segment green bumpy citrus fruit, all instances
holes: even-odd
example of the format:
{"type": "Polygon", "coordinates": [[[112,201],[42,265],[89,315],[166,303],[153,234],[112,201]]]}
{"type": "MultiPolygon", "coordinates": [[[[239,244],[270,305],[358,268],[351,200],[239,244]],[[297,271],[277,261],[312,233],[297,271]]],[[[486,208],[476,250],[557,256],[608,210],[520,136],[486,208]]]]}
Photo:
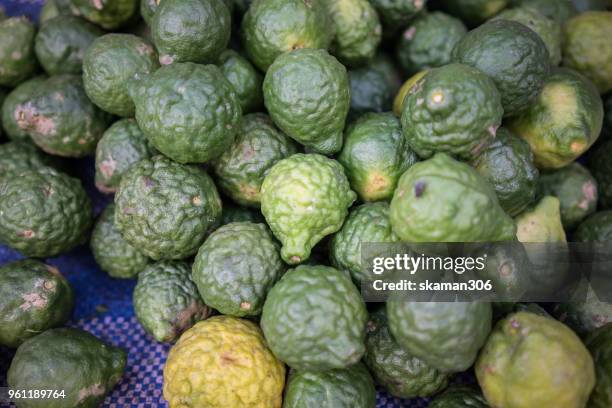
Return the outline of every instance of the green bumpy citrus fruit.
{"type": "Polygon", "coordinates": [[[352,189],[357,192],[362,201],[370,201],[389,200],[392,196],[400,176],[419,159],[406,142],[403,136],[399,120],[391,113],[370,113],[362,116],[346,128],[344,145],[337,159],[343,165],[352,189]]]}
{"type": "Polygon", "coordinates": [[[331,52],[344,64],[348,66],[357,66],[366,64],[371,61],[374,57],[382,36],[382,29],[377,12],[369,1],[365,0],[327,0],[327,5],[335,33],[331,46],[331,52]]]}
{"type": "Polygon", "coordinates": [[[234,142],[222,155],[211,163],[216,177],[216,181],[223,193],[240,205],[259,207],[261,199],[261,186],[266,175],[275,163],[297,152],[297,146],[290,138],[280,131],[276,127],[267,115],[262,113],[255,113],[244,116],[234,142]]]}
{"type": "Polygon", "coordinates": [[[163,394],[171,408],[194,407],[226,408],[280,408],[282,403],[282,393],[285,380],[285,366],[269,351],[260,329],[250,321],[228,316],[215,316],[197,324],[182,335],[177,343],[170,351],[164,369],[164,379],[163,394]]]}
{"type": "Polygon", "coordinates": [[[517,7],[506,10],[498,14],[493,20],[501,19],[515,21],[525,25],[539,35],[546,46],[549,53],[551,64],[557,66],[561,61],[561,52],[562,26],[560,22],[547,17],[539,12],[534,8],[528,6],[526,7],[517,7]]]}
{"type": "Polygon", "coordinates": [[[14,114],[17,119],[17,124],[21,130],[27,133],[40,148],[51,154],[67,157],[82,157],[93,153],[97,144],[108,124],[110,116],[99,109],[88,99],[80,77],[73,75],[58,75],[50,77],[31,90],[30,96],[15,107],[14,114]]]}
{"type": "Polygon", "coordinates": [[[213,63],[229,43],[231,31],[231,14],[223,0],[163,0],[157,8],[151,22],[151,31],[155,45],[160,55],[160,62],[164,65],[180,62],[213,63]]]}
{"type": "Polygon", "coordinates": [[[385,37],[391,37],[400,29],[407,25],[410,20],[424,10],[427,0],[371,0],[380,17],[383,26],[383,30],[385,37]]]}
{"type": "Polygon", "coordinates": [[[61,162],[57,160],[57,157],[47,155],[30,142],[24,141],[10,141],[0,145],[0,177],[18,173],[22,171],[43,169],[49,166],[57,168],[61,167],[61,162]]]}
{"type": "Polygon", "coordinates": [[[221,214],[221,201],[213,181],[204,170],[198,167],[178,164],[160,155],[149,159],[142,160],[130,168],[123,177],[115,197],[115,222],[126,241],[147,256],[156,260],[165,259],[181,259],[194,255],[210,231],[214,229],[220,220],[221,214]]]}
{"type": "Polygon", "coordinates": [[[612,36],[612,11],[588,11],[573,18],[566,24],[563,46],[563,65],[574,69],[592,80],[602,94],[612,90],[612,68],[610,64],[612,57],[612,44],[609,40],[612,36]]]}
{"type": "Polygon", "coordinates": [[[586,348],[577,336],[566,326],[553,319],[526,312],[519,312],[510,315],[497,324],[481,353],[475,367],[477,379],[488,402],[493,406],[501,406],[509,408],[526,408],[542,406],[549,406],[573,408],[585,407],[589,396],[595,383],[595,375],[593,361],[586,348]]]}
{"type": "Polygon", "coordinates": [[[427,158],[438,152],[444,152],[466,159],[474,158],[492,141],[502,120],[503,110],[500,95],[493,81],[477,69],[461,64],[452,64],[432,69],[409,91],[404,100],[401,119],[404,136],[412,149],[421,157],[427,158]]]}
{"type": "Polygon", "coordinates": [[[349,367],[360,360],[365,350],[364,344],[367,313],[363,299],[347,273],[325,266],[307,266],[303,265],[288,271],[270,291],[265,302],[261,319],[261,325],[268,344],[275,355],[295,370],[320,371],[349,367]]]}
{"type": "Polygon", "coordinates": [[[458,17],[465,21],[471,26],[477,26],[498,13],[508,5],[509,0],[442,0],[443,5],[447,9],[449,13],[458,17]]]}
{"type": "Polygon", "coordinates": [[[572,17],[578,13],[578,12],[572,0],[515,0],[514,2],[517,6],[530,8],[551,19],[563,25],[572,17]]]}
{"type": "Polygon", "coordinates": [[[97,37],[103,35],[103,31],[93,24],[76,16],[61,15],[42,24],[35,41],[35,50],[38,60],[42,66],[49,75],[66,74],[80,74],[82,70],[83,57],[87,49],[97,37]]]}
{"type": "Polygon", "coordinates": [[[398,344],[391,335],[385,310],[381,309],[371,314],[367,325],[366,344],[366,352],[364,356],[364,361],[378,384],[382,386],[392,395],[401,398],[430,397],[447,387],[450,376],[430,366],[420,359],[412,355],[398,344]]]}
{"type": "Polygon", "coordinates": [[[390,219],[395,233],[405,242],[478,242],[514,240],[516,229],[514,222],[502,209],[492,186],[474,169],[468,165],[457,161],[443,153],[438,153],[431,159],[415,164],[403,174],[399,181],[390,206],[390,219]]]}
{"type": "Polygon", "coordinates": [[[341,165],[336,161],[317,154],[296,154],[276,163],[267,174],[261,188],[261,208],[266,220],[277,239],[283,244],[281,255],[284,261],[290,264],[295,264],[305,261],[309,257],[311,250],[322,238],[339,230],[348,212],[348,209],[356,199],[356,194],[351,190],[341,165]]]}
{"type": "Polygon", "coordinates": [[[17,347],[27,339],[36,335],[50,328],[62,325],[69,319],[73,306],[73,293],[69,283],[54,266],[48,265],[36,260],[21,260],[7,263],[0,268],[0,344],[7,347],[17,347]]]}
{"type": "Polygon", "coordinates": [[[561,222],[560,207],[560,203],[558,198],[551,196],[545,196],[533,207],[520,214],[516,219],[517,229],[517,238],[520,242],[527,243],[562,242],[566,242],[566,235],[561,222]]]}
{"type": "Polygon", "coordinates": [[[506,20],[493,20],[471,31],[458,42],[453,51],[453,60],[477,68],[492,78],[501,95],[505,117],[514,115],[527,107],[539,94],[550,71],[550,56],[543,40],[533,31],[519,22],[506,20]]]}
{"type": "Polygon", "coordinates": [[[365,271],[362,265],[362,254],[361,249],[362,243],[391,243],[398,242],[399,238],[393,233],[389,218],[389,205],[385,202],[363,204],[351,210],[342,227],[331,239],[329,247],[329,256],[333,265],[339,269],[349,271],[354,281],[358,283],[369,281],[374,276],[365,271]]]}
{"type": "Polygon", "coordinates": [[[134,289],[133,296],[134,313],[146,332],[153,336],[159,342],[175,342],[183,332],[189,329],[196,323],[207,318],[211,314],[211,309],[205,305],[200,297],[196,286],[191,277],[191,269],[188,263],[180,261],[161,261],[145,267],[138,276],[138,281],[134,289]]]}
{"type": "Polygon", "coordinates": [[[34,92],[45,81],[46,77],[41,75],[25,81],[13,89],[6,97],[2,104],[2,117],[0,121],[7,136],[12,140],[21,140],[29,142],[30,138],[26,130],[21,129],[18,122],[20,118],[19,112],[16,110],[19,105],[28,101],[28,100],[34,92]]]}
{"type": "Polygon", "coordinates": [[[572,70],[564,68],[557,68],[547,79],[542,91],[525,111],[508,121],[507,125],[509,129],[529,143],[535,156],[535,164],[542,169],[554,169],[564,167],[573,161],[593,145],[599,136],[602,127],[603,117],[603,107],[601,99],[596,89],[588,79],[572,70]]]}
{"type": "Polygon", "coordinates": [[[137,14],[139,6],[137,0],[69,0],[69,3],[72,14],[81,16],[106,30],[115,30],[125,25],[137,14]]]}
{"type": "Polygon", "coordinates": [[[484,344],[491,330],[492,312],[490,303],[478,302],[410,302],[400,298],[392,298],[387,301],[386,308],[391,333],[400,346],[429,365],[443,372],[460,372],[468,369],[475,361],[479,350],[484,344]]]}
{"type": "Polygon", "coordinates": [[[553,172],[543,173],[541,176],[539,185],[541,194],[556,196],[560,202],[561,219],[564,227],[568,230],[572,230],[585,218],[596,211],[598,195],[597,194],[597,184],[595,179],[585,167],[578,163],[574,163],[553,172]]]}
{"type": "Polygon", "coordinates": [[[113,33],[97,38],[86,51],[83,62],[83,82],[88,96],[100,108],[110,113],[125,117],[134,117],[135,108],[127,87],[140,76],[154,72],[159,66],[157,59],[157,53],[152,46],[142,39],[132,34],[125,34],[113,33]]]}
{"type": "Polygon", "coordinates": [[[396,47],[398,60],[403,69],[410,75],[426,69],[439,67],[450,63],[452,50],[457,43],[467,32],[465,25],[458,19],[441,12],[431,12],[418,17],[405,29],[400,38],[396,47]]]}
{"type": "Polygon", "coordinates": [[[502,208],[511,216],[516,216],[525,210],[534,200],[536,196],[539,176],[539,172],[535,166],[533,153],[528,143],[504,128],[499,128],[495,140],[483,150],[481,154],[472,161],[472,165],[494,188],[502,208]]]}
{"type": "Polygon", "coordinates": [[[272,119],[281,130],[300,143],[319,153],[330,154],[338,152],[342,146],[342,134],[349,108],[350,98],[348,76],[345,67],[324,50],[302,49],[286,53],[278,57],[267,71],[263,85],[264,103],[272,119]]]}
{"type": "Polygon", "coordinates": [[[96,222],[92,231],[90,242],[90,247],[95,260],[101,269],[114,278],[128,279],[136,277],[150,262],[149,258],[136,249],[124,239],[115,224],[115,206],[112,202],[103,211],[96,222]]]}
{"type": "Polygon", "coordinates": [[[115,192],[124,173],[135,163],[143,159],[150,158],[156,154],[156,150],[151,145],[138,126],[134,119],[123,119],[116,122],[106,130],[96,147],[95,162],[95,184],[98,190],[107,193],[115,192]]]}
{"type": "Polygon", "coordinates": [[[86,331],[73,328],[58,328],[49,330],[24,342],[17,350],[7,374],[7,382],[12,389],[29,390],[55,390],[65,397],[20,400],[19,406],[25,408],[51,408],[82,407],[98,407],[122,377],[127,361],[127,353],[123,350],[106,343],[86,331]],[[51,371],[55,375],[48,375],[51,371]]]}
{"type": "Polygon", "coordinates": [[[612,211],[599,211],[586,218],[578,227],[574,235],[574,239],[578,242],[601,242],[612,241],[612,211]]]}
{"type": "Polygon", "coordinates": [[[257,111],[263,106],[263,94],[262,89],[263,77],[250,61],[234,50],[229,49],[222,52],[218,59],[218,63],[221,70],[228,81],[234,87],[241,105],[243,113],[247,113],[257,111]]]}
{"type": "Polygon", "coordinates": [[[350,90],[350,97],[349,120],[350,121],[365,113],[374,112],[380,113],[389,111],[392,107],[393,97],[401,85],[400,76],[398,71],[392,61],[386,54],[378,53],[370,64],[362,67],[352,69],[348,71],[350,90]]]}
{"type": "Polygon", "coordinates": [[[15,173],[15,177],[0,178],[0,241],[27,256],[43,258],[57,255],[85,242],[92,218],[92,210],[90,201],[79,180],[66,175],[51,168],[43,168],[15,173]]]}
{"type": "Polygon", "coordinates": [[[603,209],[608,209],[612,208],[612,141],[606,141],[595,148],[589,158],[588,164],[591,171],[597,182],[599,199],[599,206],[603,209]]]}
{"type": "Polygon", "coordinates": [[[371,375],[363,364],[359,362],[351,367],[320,372],[296,371],[290,373],[287,384],[282,408],[307,408],[311,407],[332,408],[373,408],[376,404],[376,390],[371,375]]]}
{"type": "Polygon", "coordinates": [[[192,276],[205,303],[223,314],[241,317],[260,315],[267,293],[281,276],[286,268],[280,257],[278,244],[265,224],[257,224],[249,222],[237,222],[225,225],[214,231],[206,240],[200,248],[194,262],[192,276]]]}
{"type": "Polygon", "coordinates": [[[157,150],[174,160],[183,163],[203,163],[221,155],[233,142],[241,120],[242,113],[238,96],[219,68],[213,65],[202,65],[191,63],[175,63],[161,68],[151,75],[144,77],[129,88],[136,107],[136,119],[140,128],[157,150]]]}
{"type": "Polygon", "coordinates": [[[285,52],[302,48],[327,49],[330,45],[334,33],[324,0],[313,0],[306,2],[302,0],[254,0],[248,9],[242,21],[241,29],[243,45],[253,63],[262,71],[266,71],[276,58],[285,52]]]}
{"type": "Polygon", "coordinates": [[[14,17],[0,20],[0,86],[7,86],[12,87],[16,86],[32,75],[38,66],[34,49],[36,30],[35,25],[25,17],[14,17]]]}

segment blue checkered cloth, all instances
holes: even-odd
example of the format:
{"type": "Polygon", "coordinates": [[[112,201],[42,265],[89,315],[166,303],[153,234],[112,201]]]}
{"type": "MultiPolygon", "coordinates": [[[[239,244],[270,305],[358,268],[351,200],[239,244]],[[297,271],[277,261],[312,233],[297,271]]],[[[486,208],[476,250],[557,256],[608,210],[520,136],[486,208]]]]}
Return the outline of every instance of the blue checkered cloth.
{"type": "MultiPolygon", "coordinates": [[[[81,328],[95,335],[104,341],[124,349],[128,352],[127,367],[123,378],[104,402],[103,407],[130,407],[134,408],[167,407],[162,395],[163,367],[169,349],[169,345],[159,343],[145,333],[135,317],[131,300],[135,281],[113,279],[99,269],[87,247],[80,247],[66,254],[46,261],[58,267],[62,273],[70,282],[75,291],[76,303],[72,318],[68,325],[81,328]]],[[[73,166],[82,177],[82,181],[94,204],[95,211],[98,215],[111,199],[98,192],[93,185],[93,158],[75,160],[73,166]]],[[[26,15],[35,21],[37,17],[44,0],[0,0],[0,4],[9,16],[26,15]]],[[[422,408],[427,406],[426,399],[401,400],[392,397],[383,390],[379,390],[377,397],[377,408],[422,408]]],[[[0,347],[0,386],[6,386],[6,374],[14,351],[0,347]]],[[[20,254],[0,244],[0,265],[22,258],[20,254]]],[[[13,405],[0,403],[0,407],[13,405]]]]}

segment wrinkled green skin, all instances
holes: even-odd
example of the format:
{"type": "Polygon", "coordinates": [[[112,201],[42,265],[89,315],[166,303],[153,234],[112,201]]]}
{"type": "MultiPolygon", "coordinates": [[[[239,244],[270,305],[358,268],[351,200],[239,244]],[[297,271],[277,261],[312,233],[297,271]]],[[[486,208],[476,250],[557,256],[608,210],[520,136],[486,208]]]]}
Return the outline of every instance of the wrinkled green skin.
{"type": "Polygon", "coordinates": [[[599,203],[600,209],[607,209],[612,208],[612,141],[607,141],[595,148],[591,156],[589,157],[588,166],[592,174],[596,178],[598,189],[599,203]]]}
{"type": "Polygon", "coordinates": [[[567,325],[579,335],[584,336],[593,331],[612,322],[612,303],[608,303],[603,300],[600,300],[593,288],[593,284],[589,283],[586,279],[582,279],[578,288],[575,294],[575,299],[555,305],[553,313],[559,320],[567,325]]]}
{"type": "Polygon", "coordinates": [[[592,80],[602,94],[612,90],[612,68],[610,64],[612,57],[612,43],[608,40],[612,35],[612,11],[589,11],[580,14],[568,21],[564,31],[565,35],[563,43],[563,65],[576,70],[592,80]]]}
{"type": "Polygon", "coordinates": [[[65,391],[65,398],[20,400],[19,406],[25,408],[66,408],[71,407],[94,408],[99,406],[106,396],[120,380],[126,366],[127,354],[124,350],[105,343],[86,331],[72,328],[58,328],[49,330],[24,342],[19,348],[12,361],[7,376],[9,386],[13,389],[61,390],[65,391]],[[51,371],[55,375],[48,375],[51,371]]]}
{"type": "Polygon", "coordinates": [[[419,159],[410,148],[403,138],[400,122],[392,113],[370,113],[364,115],[350,125],[346,131],[344,145],[337,159],[343,165],[352,189],[358,193],[360,199],[366,202],[370,201],[389,200],[392,196],[400,176],[419,159]]]}
{"type": "Polygon", "coordinates": [[[46,0],[42,8],[39,16],[39,20],[40,24],[44,24],[47,21],[60,15],[71,15],[70,4],[70,0],[46,0]]]}
{"type": "Polygon", "coordinates": [[[61,15],[44,23],[41,27],[35,39],[35,52],[39,62],[49,75],[66,74],[80,74],[82,70],[83,57],[87,49],[96,38],[103,35],[103,31],[90,22],[75,16],[61,15]]]}
{"type": "Polygon", "coordinates": [[[318,153],[329,154],[338,152],[342,146],[342,134],[349,108],[350,100],[349,80],[345,67],[324,50],[300,49],[280,55],[270,67],[266,74],[263,84],[264,103],[274,123],[289,136],[318,153]]]}
{"type": "Polygon", "coordinates": [[[367,326],[367,331],[365,343],[366,349],[364,361],[377,383],[383,387],[392,395],[401,398],[427,397],[436,394],[448,386],[449,375],[441,372],[429,366],[420,359],[414,356],[398,345],[391,335],[384,308],[371,314],[367,326]]]}
{"type": "Polygon", "coordinates": [[[115,205],[112,203],[107,206],[98,219],[93,228],[90,240],[90,247],[95,260],[101,269],[108,273],[112,278],[129,279],[136,277],[150,262],[148,258],[137,250],[125,240],[117,228],[114,221],[115,205]]]}
{"type": "Polygon", "coordinates": [[[13,113],[19,129],[25,132],[43,150],[50,154],[66,157],[83,157],[94,152],[97,143],[105,130],[110,119],[109,115],[98,109],[88,98],[82,84],[81,77],[73,75],[57,75],[47,79],[30,92],[29,97],[15,107],[13,113]]]}
{"type": "Polygon", "coordinates": [[[391,297],[386,304],[386,308],[390,330],[393,337],[401,347],[430,366],[444,372],[459,372],[468,369],[475,361],[479,350],[484,344],[491,330],[492,312],[490,303],[470,302],[407,302],[400,297],[396,298],[391,297]]]}
{"type": "Polygon", "coordinates": [[[0,180],[0,241],[27,256],[42,258],[54,256],[67,251],[84,242],[92,219],[92,210],[90,201],[82,187],[79,180],[58,172],[50,168],[15,172],[15,176],[0,180]]]}
{"type": "Polygon", "coordinates": [[[335,35],[331,45],[331,51],[345,66],[359,66],[369,63],[374,57],[382,36],[382,27],[377,13],[372,4],[367,0],[329,0],[327,3],[335,35]]]}
{"type": "Polygon", "coordinates": [[[9,139],[14,140],[30,141],[30,137],[26,131],[21,129],[18,122],[19,118],[16,111],[17,106],[28,101],[31,96],[40,86],[45,81],[46,77],[44,76],[37,76],[22,83],[11,91],[6,97],[2,105],[2,115],[1,122],[4,130],[9,139]]]}
{"type": "Polygon", "coordinates": [[[516,6],[532,8],[545,16],[558,22],[563,25],[572,17],[577,14],[577,11],[571,0],[514,0],[516,6]]]}
{"type": "Polygon", "coordinates": [[[432,69],[410,89],[404,100],[401,119],[404,136],[408,144],[420,157],[427,158],[438,152],[445,152],[464,159],[474,158],[492,141],[501,122],[503,114],[501,99],[493,81],[477,69],[461,64],[451,64],[443,67],[432,69]]]}
{"type": "Polygon", "coordinates": [[[17,174],[23,171],[43,169],[48,166],[55,167],[60,167],[61,163],[54,157],[45,154],[33,144],[25,141],[10,141],[0,145],[0,177],[10,174],[17,174]]]}
{"type": "MultiPolygon", "coordinates": [[[[381,113],[391,110],[394,96],[399,86],[389,81],[389,73],[377,66],[376,59],[373,63],[364,67],[353,69],[348,71],[350,91],[350,102],[349,119],[355,118],[369,112],[374,112],[381,113]]],[[[387,63],[381,61],[382,65],[387,63]]]]}
{"type": "Polygon", "coordinates": [[[398,30],[407,25],[410,20],[424,9],[427,2],[427,0],[372,0],[372,3],[379,15],[383,26],[383,30],[386,37],[390,37],[398,30]]]}
{"type": "Polygon", "coordinates": [[[150,26],[153,19],[154,14],[158,7],[158,0],[140,0],[140,6],[139,8],[141,16],[147,25],[150,26]]]}
{"type": "Polygon", "coordinates": [[[504,114],[507,117],[515,115],[527,107],[539,94],[550,71],[550,57],[546,45],[536,33],[522,24],[515,21],[503,20],[493,20],[471,31],[459,41],[453,51],[452,56],[453,61],[466,64],[478,69],[492,78],[501,95],[504,114]]]}
{"type": "Polygon", "coordinates": [[[496,16],[494,20],[501,19],[515,21],[525,25],[540,36],[547,48],[549,53],[551,64],[555,66],[561,62],[561,51],[562,29],[561,23],[545,16],[532,7],[518,7],[503,11],[496,16]]]}
{"type": "Polygon", "coordinates": [[[350,207],[356,198],[356,194],[351,190],[341,165],[336,161],[317,154],[296,154],[276,163],[269,171],[264,180],[261,190],[261,209],[268,224],[276,237],[282,244],[281,256],[284,261],[290,264],[297,264],[308,259],[312,248],[325,236],[334,233],[340,229],[350,207]]]}
{"type": "Polygon", "coordinates": [[[461,20],[441,12],[432,12],[416,18],[404,31],[400,37],[396,50],[399,63],[409,76],[423,70],[442,66],[450,63],[452,50],[459,40],[467,33],[467,29],[461,20]]]}
{"type": "Polygon", "coordinates": [[[137,12],[139,7],[139,0],[105,0],[100,2],[89,0],[69,0],[71,10],[73,15],[81,16],[106,30],[114,30],[121,27],[130,21],[137,12]]]}
{"type": "Polygon", "coordinates": [[[260,315],[268,292],[286,270],[279,253],[280,247],[265,224],[257,224],[249,222],[237,222],[224,225],[211,234],[200,248],[194,262],[192,276],[205,303],[223,314],[240,317],[247,316],[260,315]]]}
{"type": "Polygon", "coordinates": [[[255,209],[237,206],[227,203],[223,204],[222,216],[220,224],[225,225],[234,222],[243,222],[264,223],[265,221],[264,217],[259,211],[255,209]]]}
{"type": "Polygon", "coordinates": [[[0,344],[7,347],[17,347],[27,339],[36,335],[50,328],[60,326],[68,320],[72,311],[73,303],[73,293],[69,284],[56,268],[35,260],[21,260],[8,263],[0,267],[0,344]]]}
{"type": "Polygon", "coordinates": [[[132,34],[111,33],[97,38],[86,51],[83,62],[83,82],[88,96],[100,108],[110,113],[124,117],[134,117],[135,107],[127,88],[139,78],[155,71],[159,66],[157,59],[157,54],[153,47],[144,40],[132,34]]]}
{"type": "Polygon", "coordinates": [[[372,408],[376,406],[376,390],[371,375],[362,363],[358,362],[351,367],[321,372],[295,371],[290,373],[284,395],[283,408],[308,408],[312,407],[329,408],[372,408]]]}
{"type": "Polygon", "coordinates": [[[612,405],[612,377],[609,376],[612,371],[612,322],[592,333],[586,340],[586,345],[593,357],[596,375],[596,384],[589,401],[589,408],[606,408],[612,405]]]}
{"type": "Polygon", "coordinates": [[[445,9],[451,14],[460,18],[468,24],[473,27],[477,26],[498,13],[507,6],[511,2],[508,0],[442,0],[442,3],[445,9]]]}
{"type": "Polygon", "coordinates": [[[481,271],[475,271],[479,278],[491,281],[494,291],[498,301],[513,302],[519,301],[532,287],[533,283],[530,274],[531,265],[526,251],[521,243],[517,242],[512,243],[492,244],[486,245],[481,252],[486,255],[485,268],[481,271]]]}
{"type": "Polygon", "coordinates": [[[405,242],[481,242],[514,240],[516,229],[513,220],[503,211],[491,185],[471,167],[466,164],[456,161],[446,154],[440,153],[427,161],[415,163],[400,179],[390,206],[390,218],[394,232],[405,242]]]}
{"type": "Polygon", "coordinates": [[[156,150],[150,144],[138,126],[134,119],[123,119],[116,122],[106,130],[96,147],[95,162],[95,183],[98,190],[107,193],[115,192],[124,173],[135,163],[141,160],[150,158],[156,154],[156,150]]]}
{"type": "Polygon", "coordinates": [[[188,263],[180,261],[160,261],[145,268],[138,276],[138,280],[133,293],[134,313],[145,330],[159,342],[175,342],[182,333],[190,328],[199,321],[207,318],[212,311],[201,299],[196,286],[191,277],[191,269],[188,263]]]}
{"type": "Polygon", "coordinates": [[[363,299],[347,273],[325,266],[303,266],[288,271],[270,291],[265,302],[260,323],[268,345],[276,357],[295,370],[320,371],[349,367],[360,360],[365,350],[364,342],[367,313],[363,299]]]}
{"type": "Polygon", "coordinates": [[[566,326],[553,319],[526,312],[519,312],[510,315],[497,324],[481,353],[475,367],[477,379],[488,402],[494,407],[525,408],[546,406],[565,407],[584,407],[595,382],[593,360],[579,338],[566,326]]]}
{"type": "Polygon", "coordinates": [[[241,26],[242,43],[252,62],[261,70],[265,72],[278,56],[285,52],[301,48],[326,49],[330,46],[334,32],[325,4],[322,0],[314,0],[307,2],[300,0],[254,0],[251,4],[243,18],[241,26]]]}
{"type": "Polygon", "coordinates": [[[603,104],[596,89],[590,81],[574,71],[564,68],[556,68],[547,79],[542,91],[525,111],[508,121],[506,125],[514,133],[528,141],[534,153],[536,165],[541,169],[556,169],[568,165],[593,145],[599,136],[602,127],[603,117],[603,104]]]}
{"type": "Polygon", "coordinates": [[[34,24],[24,17],[15,17],[0,20],[0,86],[15,87],[33,74],[38,66],[34,50],[34,43],[36,32],[34,24]]]}
{"type": "Polygon", "coordinates": [[[489,408],[489,406],[480,392],[474,388],[462,385],[454,385],[432,400],[428,406],[428,408],[489,408]]]}
{"type": "Polygon", "coordinates": [[[539,188],[542,195],[554,195],[560,200],[561,217],[563,225],[566,230],[573,230],[583,220],[588,216],[596,211],[598,195],[597,194],[597,184],[595,179],[585,167],[578,163],[574,163],[553,172],[543,172],[540,178],[539,188]]]}
{"type": "Polygon", "coordinates": [[[470,163],[494,188],[501,206],[508,215],[515,216],[524,211],[535,199],[538,185],[539,173],[534,163],[534,157],[528,143],[504,128],[499,128],[495,140],[475,159],[470,163]]]}
{"type": "Polygon", "coordinates": [[[389,206],[386,202],[362,204],[351,210],[342,227],[331,239],[329,247],[329,256],[333,266],[339,269],[349,271],[353,280],[358,284],[374,277],[362,269],[361,243],[391,243],[398,242],[399,238],[393,233],[389,219],[389,206]]]}
{"type": "Polygon", "coordinates": [[[253,207],[259,207],[261,199],[261,186],[266,175],[272,166],[278,161],[297,153],[297,146],[293,141],[280,131],[276,127],[267,115],[262,113],[255,113],[244,116],[234,143],[217,159],[211,162],[220,190],[238,204],[253,207]]]}
{"type": "Polygon", "coordinates": [[[213,181],[204,170],[198,167],[178,164],[160,155],[152,158],[142,160],[131,167],[123,176],[118,190],[115,196],[115,223],[125,240],[147,256],[155,260],[168,259],[182,259],[194,254],[207,236],[217,225],[221,216],[221,201],[213,181]]]}
{"type": "Polygon", "coordinates": [[[154,42],[160,56],[160,62],[165,65],[177,62],[213,63],[228,44],[231,32],[231,14],[223,0],[164,0],[157,8],[151,22],[151,29],[154,42]]]}
{"type": "Polygon", "coordinates": [[[233,50],[225,50],[220,55],[218,61],[219,66],[225,77],[235,90],[242,108],[243,113],[253,112],[259,110],[263,105],[263,96],[262,89],[263,77],[251,63],[243,56],[233,50]]]}
{"type": "Polygon", "coordinates": [[[578,242],[599,242],[612,241],[612,211],[599,211],[586,218],[577,228],[573,237],[578,242]]]}
{"type": "Polygon", "coordinates": [[[178,63],[162,67],[151,75],[138,82],[130,89],[136,108],[136,119],[141,129],[155,148],[175,161],[182,163],[203,163],[219,156],[231,146],[240,124],[242,113],[238,96],[219,68],[213,65],[200,65],[192,63],[178,63]]]}

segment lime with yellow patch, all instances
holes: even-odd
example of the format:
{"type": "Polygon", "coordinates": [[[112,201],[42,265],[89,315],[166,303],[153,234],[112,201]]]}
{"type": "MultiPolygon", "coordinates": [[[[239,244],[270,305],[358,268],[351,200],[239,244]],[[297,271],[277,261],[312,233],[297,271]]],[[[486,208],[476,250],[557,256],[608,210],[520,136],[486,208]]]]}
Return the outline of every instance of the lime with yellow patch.
{"type": "Polygon", "coordinates": [[[345,133],[345,139],[343,148],[338,157],[338,161],[343,165],[352,188],[363,201],[369,201],[390,200],[400,175],[419,159],[403,138],[400,121],[391,113],[386,113],[373,113],[365,114],[349,126],[345,133]]]}
{"type": "Polygon", "coordinates": [[[393,106],[393,111],[396,116],[400,117],[402,113],[403,108],[404,100],[406,96],[413,88],[416,83],[427,74],[427,70],[423,70],[415,74],[408,79],[404,82],[396,95],[394,99],[393,106]]]}
{"type": "Polygon", "coordinates": [[[565,30],[563,53],[563,65],[575,69],[593,81],[602,94],[612,90],[612,40],[612,11],[590,11],[580,14],[568,21],[565,30]]]}
{"type": "Polygon", "coordinates": [[[282,394],[285,378],[285,366],[272,353],[268,348],[259,327],[247,320],[226,316],[215,316],[197,324],[183,334],[170,352],[164,368],[164,378],[163,393],[171,408],[199,407],[220,408],[280,408],[282,403],[282,394]]]}
{"type": "Polygon", "coordinates": [[[563,167],[572,162],[592,146],[599,136],[603,121],[603,104],[596,88],[589,80],[576,72],[566,68],[559,68],[554,70],[552,75],[547,79],[542,91],[531,105],[522,113],[508,121],[507,125],[509,129],[529,143],[534,153],[536,165],[542,169],[554,169],[563,167]]]}
{"type": "Polygon", "coordinates": [[[537,205],[521,214],[516,218],[517,230],[517,238],[520,242],[527,243],[562,242],[566,242],[566,235],[561,220],[561,212],[559,198],[552,196],[545,196],[537,205]]]}

